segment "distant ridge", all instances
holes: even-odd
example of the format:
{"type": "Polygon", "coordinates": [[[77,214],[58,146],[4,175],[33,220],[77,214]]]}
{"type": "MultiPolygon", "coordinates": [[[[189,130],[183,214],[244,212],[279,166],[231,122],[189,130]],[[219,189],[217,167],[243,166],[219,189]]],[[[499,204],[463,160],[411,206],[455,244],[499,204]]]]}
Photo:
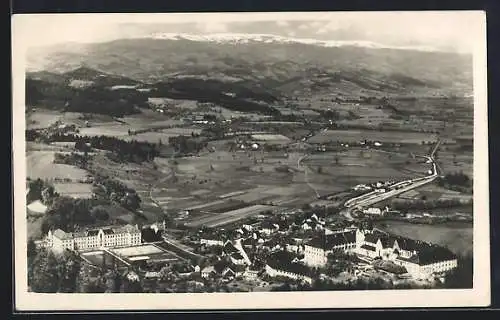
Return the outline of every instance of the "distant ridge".
{"type": "Polygon", "coordinates": [[[245,44],[250,42],[273,43],[291,43],[313,45],[325,47],[337,47],[348,46],[363,47],[375,49],[386,49],[409,50],[434,52],[443,51],[438,49],[426,46],[391,46],[369,41],[343,40],[322,40],[303,38],[286,37],[269,34],[251,34],[229,33],[220,33],[205,35],[201,35],[182,33],[154,33],[144,38],[172,40],[185,40],[203,42],[228,43],[239,44],[245,44]]]}

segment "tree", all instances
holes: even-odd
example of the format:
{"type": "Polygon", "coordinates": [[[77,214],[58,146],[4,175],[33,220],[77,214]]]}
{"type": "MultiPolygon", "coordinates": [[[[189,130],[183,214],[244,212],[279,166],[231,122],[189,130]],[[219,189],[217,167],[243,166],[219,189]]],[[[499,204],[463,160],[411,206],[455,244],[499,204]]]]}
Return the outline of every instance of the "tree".
{"type": "Polygon", "coordinates": [[[143,291],[143,289],[141,284],[139,281],[131,280],[127,278],[126,277],[123,281],[122,285],[121,292],[128,293],[142,293],[143,291]]]}
{"type": "Polygon", "coordinates": [[[43,293],[54,293],[58,292],[59,286],[59,263],[56,257],[52,251],[46,250],[40,250],[36,257],[34,259],[32,265],[31,272],[28,273],[28,283],[31,288],[34,292],[43,293]]]}
{"type": "Polygon", "coordinates": [[[81,262],[78,254],[73,251],[66,250],[61,258],[62,261],[59,263],[60,268],[59,277],[60,281],[59,286],[59,292],[72,293],[77,291],[77,280],[80,270],[81,266],[81,262]]]}
{"type": "Polygon", "coordinates": [[[28,265],[32,259],[34,259],[37,254],[37,250],[36,245],[33,239],[31,238],[30,238],[27,243],[27,249],[28,265]]]}
{"type": "Polygon", "coordinates": [[[109,213],[103,207],[97,206],[90,210],[90,214],[95,220],[106,221],[110,218],[109,213]]]}
{"type": "Polygon", "coordinates": [[[109,293],[119,293],[122,285],[122,279],[121,275],[116,268],[109,271],[109,272],[105,274],[105,282],[106,292],[109,293]]]}

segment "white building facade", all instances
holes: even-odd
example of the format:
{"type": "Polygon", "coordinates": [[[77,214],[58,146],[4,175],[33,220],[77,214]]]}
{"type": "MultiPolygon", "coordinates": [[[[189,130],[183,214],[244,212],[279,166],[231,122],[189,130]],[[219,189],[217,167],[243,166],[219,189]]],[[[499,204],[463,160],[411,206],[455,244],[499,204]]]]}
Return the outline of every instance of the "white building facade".
{"type": "Polygon", "coordinates": [[[125,246],[140,245],[142,240],[140,229],[136,226],[128,225],[123,226],[112,226],[95,229],[90,229],[85,231],[70,233],[65,232],[60,229],[55,230],[54,232],[50,231],[42,242],[44,247],[49,247],[56,251],[64,251],[65,249],[74,250],[84,250],[125,246]]]}

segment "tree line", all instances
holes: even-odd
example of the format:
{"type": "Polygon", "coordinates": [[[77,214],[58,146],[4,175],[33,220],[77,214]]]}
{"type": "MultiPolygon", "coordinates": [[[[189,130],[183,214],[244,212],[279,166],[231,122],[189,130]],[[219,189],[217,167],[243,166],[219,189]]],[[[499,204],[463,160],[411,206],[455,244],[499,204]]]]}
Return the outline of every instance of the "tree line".
{"type": "Polygon", "coordinates": [[[153,143],[141,142],[135,140],[127,141],[117,138],[103,135],[99,136],[83,136],[72,134],[62,134],[56,133],[48,135],[35,130],[26,130],[26,141],[41,141],[46,143],[57,142],[75,142],[75,148],[80,151],[89,151],[89,147],[102,150],[110,151],[117,155],[120,160],[125,161],[138,162],[151,161],[159,155],[158,145],[153,143]]]}
{"type": "Polygon", "coordinates": [[[27,104],[33,106],[41,104],[53,106],[53,108],[63,110],[69,112],[83,112],[109,115],[119,117],[140,112],[139,108],[147,108],[148,95],[135,90],[111,90],[105,87],[96,85],[92,85],[86,88],[74,88],[64,83],[50,83],[45,81],[32,79],[27,78],[26,81],[26,98],[27,104]]]}

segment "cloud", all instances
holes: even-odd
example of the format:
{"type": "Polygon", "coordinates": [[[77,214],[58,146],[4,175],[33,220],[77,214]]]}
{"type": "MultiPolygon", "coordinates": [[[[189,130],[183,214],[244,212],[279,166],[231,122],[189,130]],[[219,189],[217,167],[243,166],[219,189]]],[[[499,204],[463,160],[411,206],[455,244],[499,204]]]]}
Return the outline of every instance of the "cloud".
{"type": "Polygon", "coordinates": [[[324,24],[324,22],[316,21],[315,21],[309,24],[310,29],[311,28],[318,28],[324,24]]]}
{"type": "Polygon", "coordinates": [[[227,24],[219,22],[213,21],[209,21],[211,22],[199,23],[197,25],[197,29],[203,32],[212,33],[221,33],[226,32],[228,31],[227,26],[227,24]]]}
{"type": "Polygon", "coordinates": [[[281,27],[288,27],[290,25],[288,21],[284,20],[280,20],[276,21],[276,24],[281,27]]]}
{"type": "Polygon", "coordinates": [[[309,24],[302,24],[298,26],[298,29],[301,30],[305,30],[310,28],[309,24]]]}

